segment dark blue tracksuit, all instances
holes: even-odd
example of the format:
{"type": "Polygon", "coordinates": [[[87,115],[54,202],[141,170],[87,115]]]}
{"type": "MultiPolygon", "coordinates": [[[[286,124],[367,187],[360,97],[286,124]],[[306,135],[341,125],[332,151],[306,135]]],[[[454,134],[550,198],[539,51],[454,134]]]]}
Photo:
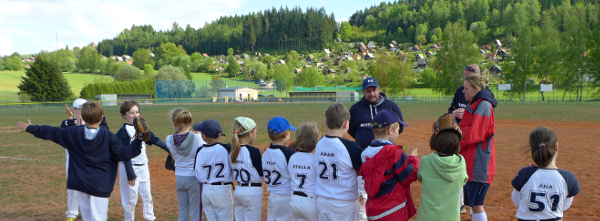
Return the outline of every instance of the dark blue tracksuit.
{"type": "MultiPolygon", "coordinates": [[[[360,101],[356,103],[350,108],[350,112],[351,116],[349,124],[349,129],[348,133],[352,136],[361,148],[364,149],[369,146],[374,139],[373,129],[371,124],[374,117],[378,112],[385,109],[390,110],[396,113],[403,122],[404,122],[403,116],[401,111],[397,104],[392,101],[387,99],[386,93],[380,93],[381,100],[375,104],[371,104],[368,100],[364,98],[360,101]]],[[[399,133],[402,133],[404,129],[404,125],[400,125],[399,133]]]]}

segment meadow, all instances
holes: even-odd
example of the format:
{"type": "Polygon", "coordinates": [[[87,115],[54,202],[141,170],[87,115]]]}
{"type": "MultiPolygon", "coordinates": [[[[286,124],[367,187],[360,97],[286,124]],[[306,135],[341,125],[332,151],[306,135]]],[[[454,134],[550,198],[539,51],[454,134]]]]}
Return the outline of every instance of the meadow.
{"type": "MultiPolygon", "coordinates": [[[[596,187],[600,180],[589,168],[600,168],[600,163],[595,159],[598,154],[584,154],[594,148],[594,143],[600,133],[599,121],[600,103],[538,103],[524,105],[519,103],[501,103],[496,110],[496,122],[497,133],[496,146],[498,163],[495,183],[490,187],[489,214],[495,220],[507,220],[514,217],[515,208],[510,201],[510,181],[519,168],[525,165],[527,161],[524,148],[529,131],[540,125],[547,125],[556,130],[561,142],[565,144],[564,155],[559,158],[558,165],[563,168],[574,172],[582,186],[582,197],[578,196],[570,210],[565,213],[565,217],[577,220],[587,220],[600,215],[600,205],[592,202],[600,202],[600,192],[596,187]]],[[[64,219],[64,209],[66,205],[65,176],[65,150],[52,142],[34,138],[30,134],[18,132],[15,126],[16,122],[31,119],[32,123],[58,126],[66,116],[63,108],[54,107],[52,112],[39,114],[39,111],[16,113],[0,116],[0,167],[0,214],[0,220],[57,220],[64,219]]],[[[284,116],[294,125],[298,125],[305,121],[316,121],[322,132],[326,132],[324,113],[329,103],[270,103],[266,104],[248,103],[246,104],[220,104],[184,105],[192,112],[195,122],[211,118],[220,121],[226,135],[221,141],[229,144],[233,120],[237,116],[247,116],[257,121],[258,131],[255,147],[267,148],[269,142],[266,132],[266,125],[269,119],[275,116],[284,116]]],[[[396,143],[419,147],[419,158],[428,154],[428,137],[431,133],[431,123],[447,110],[448,104],[433,102],[399,102],[405,121],[410,125],[398,139],[396,143]]],[[[158,148],[150,147],[147,150],[150,161],[152,187],[156,216],[163,220],[175,220],[177,215],[177,204],[174,188],[174,174],[163,168],[166,153],[158,148]]],[[[166,114],[177,105],[148,105],[141,107],[141,115],[147,119],[153,132],[162,139],[174,132],[166,114]]],[[[118,183],[110,199],[109,217],[111,221],[123,219],[118,183]]],[[[105,114],[111,131],[116,132],[124,121],[118,112],[118,107],[105,107],[105,114]]],[[[420,184],[414,183],[412,192],[417,204],[420,197],[420,184]]],[[[138,204],[136,216],[141,218],[141,205],[138,204]]],[[[263,208],[263,218],[266,214],[266,208],[263,208]]],[[[353,103],[345,103],[349,108],[353,103]]]]}

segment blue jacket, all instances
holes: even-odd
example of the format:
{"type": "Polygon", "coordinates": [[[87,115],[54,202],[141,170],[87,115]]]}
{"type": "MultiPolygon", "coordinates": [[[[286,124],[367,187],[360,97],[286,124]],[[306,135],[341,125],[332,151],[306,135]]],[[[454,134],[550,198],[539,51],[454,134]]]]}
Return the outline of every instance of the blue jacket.
{"type": "MultiPolygon", "coordinates": [[[[117,131],[116,135],[120,140],[122,145],[124,146],[128,146],[131,142],[131,138],[128,133],[126,129],[126,127],[127,123],[124,123],[122,127],[117,131]]],[[[166,144],[151,132],[150,133],[151,139],[145,144],[150,145],[155,145],[168,152],[169,152],[168,147],[167,149],[166,144]]],[[[128,180],[132,180],[137,178],[133,169],[132,164],[130,160],[126,160],[128,161],[124,161],[124,164],[128,180]]]]}
{"type": "Polygon", "coordinates": [[[141,142],[137,140],[133,142],[127,147],[123,147],[120,141],[108,128],[104,118],[95,136],[92,140],[85,139],[85,126],[75,126],[74,120],[70,119],[68,124],[69,128],[63,128],[47,126],[31,125],[27,127],[26,131],[41,139],[50,140],[62,146],[68,151],[70,156],[69,163],[67,186],[68,189],[76,190],[97,197],[108,198],[113,190],[118,169],[118,161],[122,161],[129,160],[137,156],[141,153],[141,142]]]}
{"type": "MultiPolygon", "coordinates": [[[[350,112],[351,116],[349,124],[349,129],[348,133],[353,137],[358,145],[363,149],[369,146],[374,139],[373,130],[371,124],[374,116],[380,111],[386,109],[390,110],[396,113],[402,121],[404,121],[402,113],[400,109],[397,104],[392,101],[387,99],[386,93],[380,93],[381,98],[380,102],[376,104],[372,104],[364,98],[360,101],[356,103],[350,108],[350,112]]],[[[402,133],[404,129],[404,126],[400,125],[399,133],[402,133]]]]}

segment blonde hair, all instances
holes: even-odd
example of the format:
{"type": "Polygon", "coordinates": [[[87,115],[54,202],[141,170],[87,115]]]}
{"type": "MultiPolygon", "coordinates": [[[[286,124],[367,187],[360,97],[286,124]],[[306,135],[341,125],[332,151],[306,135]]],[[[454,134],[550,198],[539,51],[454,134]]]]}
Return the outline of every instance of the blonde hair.
{"type": "Polygon", "coordinates": [[[183,127],[190,126],[192,123],[192,115],[187,109],[183,108],[177,108],[172,110],[171,110],[169,114],[170,119],[176,126],[183,127]]]}
{"type": "Polygon", "coordinates": [[[234,120],[234,124],[233,133],[231,141],[231,148],[230,159],[232,164],[236,164],[237,163],[237,159],[239,155],[241,145],[239,140],[242,138],[249,136],[251,132],[256,130],[256,126],[253,128],[246,128],[236,120],[234,120]]]}
{"type": "Polygon", "coordinates": [[[474,89],[476,88],[480,90],[480,91],[485,89],[487,85],[486,80],[480,75],[473,74],[466,77],[465,77],[464,81],[467,81],[474,89]]]}
{"type": "Polygon", "coordinates": [[[388,128],[393,127],[393,129],[398,130],[400,126],[398,122],[396,122],[392,124],[385,127],[379,128],[373,128],[373,131],[375,139],[380,139],[384,138],[387,134],[388,128]]]}
{"type": "Polygon", "coordinates": [[[312,152],[315,148],[317,143],[321,137],[321,133],[317,126],[317,123],[313,122],[305,122],[298,127],[296,133],[296,137],[295,144],[296,148],[303,151],[312,152]]]}

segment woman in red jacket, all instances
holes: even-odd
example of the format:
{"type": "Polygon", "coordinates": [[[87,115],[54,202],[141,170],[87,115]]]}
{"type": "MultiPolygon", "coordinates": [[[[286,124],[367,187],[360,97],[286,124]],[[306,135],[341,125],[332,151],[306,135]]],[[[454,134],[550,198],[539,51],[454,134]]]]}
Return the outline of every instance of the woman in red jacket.
{"type": "Polygon", "coordinates": [[[488,220],[483,205],[488,188],[492,181],[495,171],[495,157],[494,138],[495,130],[494,109],[497,105],[497,102],[490,91],[485,90],[486,86],[485,80],[479,75],[468,75],[464,81],[464,92],[466,99],[469,103],[465,109],[464,115],[459,125],[463,133],[464,138],[460,142],[461,149],[460,153],[465,159],[469,179],[464,188],[465,205],[469,205],[473,221],[488,220]]]}

